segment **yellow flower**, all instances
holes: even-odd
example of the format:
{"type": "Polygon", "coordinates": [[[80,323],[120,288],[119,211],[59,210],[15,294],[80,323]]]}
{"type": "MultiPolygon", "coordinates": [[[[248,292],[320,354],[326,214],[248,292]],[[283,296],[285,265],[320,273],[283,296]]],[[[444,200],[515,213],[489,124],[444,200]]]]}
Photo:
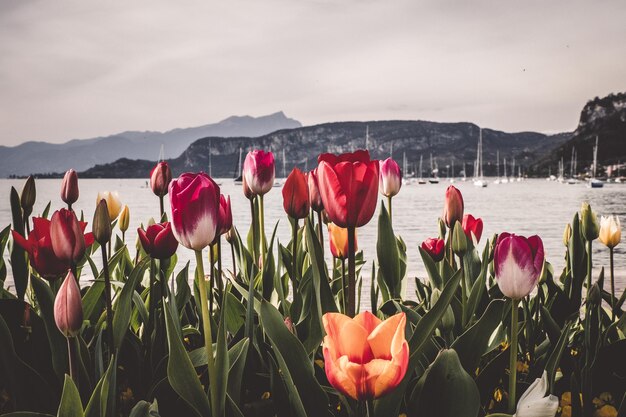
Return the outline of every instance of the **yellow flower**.
{"type": "Polygon", "coordinates": [[[606,405],[601,408],[595,411],[593,415],[593,417],[615,417],[617,416],[617,412],[616,408],[611,405],[606,405]]]}
{"type": "Polygon", "coordinates": [[[120,231],[124,232],[128,230],[130,218],[130,214],[129,209],[127,205],[124,205],[124,206],[120,214],[119,219],[118,226],[119,224],[120,231]]]}
{"type": "Polygon", "coordinates": [[[619,218],[614,215],[609,216],[602,216],[601,218],[600,225],[599,240],[605,245],[610,248],[613,248],[619,244],[621,240],[621,227],[619,218]]]}
{"type": "Polygon", "coordinates": [[[96,202],[96,206],[101,200],[106,200],[110,220],[112,221],[116,219],[120,213],[122,208],[122,204],[119,195],[116,191],[112,192],[107,191],[103,191],[98,193],[96,202]]]}

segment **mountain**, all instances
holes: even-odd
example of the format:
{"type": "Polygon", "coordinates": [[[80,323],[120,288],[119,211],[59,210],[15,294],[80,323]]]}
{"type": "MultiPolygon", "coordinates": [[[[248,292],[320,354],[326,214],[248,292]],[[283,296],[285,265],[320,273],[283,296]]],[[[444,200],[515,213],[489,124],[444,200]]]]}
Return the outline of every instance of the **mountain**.
{"type": "MultiPolygon", "coordinates": [[[[338,122],[278,131],[257,138],[241,137],[226,138],[220,137],[208,137],[194,141],[179,157],[168,160],[175,176],[185,171],[208,171],[210,159],[213,177],[233,177],[237,174],[240,148],[244,156],[252,148],[268,149],[274,151],[277,163],[277,177],[283,176],[283,151],[286,158],[285,165],[285,175],[296,165],[303,170],[313,168],[317,163],[317,156],[324,152],[346,152],[366,146],[366,132],[370,132],[367,147],[375,159],[388,158],[392,152],[395,159],[401,164],[405,154],[408,161],[407,171],[415,171],[421,155],[423,159],[424,177],[430,172],[430,154],[439,168],[440,176],[446,176],[446,166],[454,163],[456,176],[461,175],[461,170],[466,167],[468,177],[473,174],[473,162],[476,157],[476,148],[480,130],[477,125],[469,123],[440,123],[425,121],[373,121],[369,122],[338,122]]],[[[485,175],[496,175],[496,151],[500,152],[500,158],[506,158],[510,162],[514,156],[520,166],[528,167],[539,154],[543,154],[559,146],[569,138],[572,134],[548,135],[532,132],[509,133],[483,128],[483,157],[485,161],[485,175]]],[[[100,164],[82,173],[79,177],[147,177],[155,162],[123,159],[110,164],[100,164]]]]}
{"type": "Polygon", "coordinates": [[[587,103],[581,112],[577,128],[569,140],[547,153],[534,164],[531,168],[533,172],[544,174],[551,168],[552,173],[556,173],[556,168],[563,157],[566,173],[570,172],[572,149],[577,152],[577,172],[583,173],[591,168],[593,161],[593,148],[598,137],[598,170],[604,165],[612,165],[626,162],[626,93],[617,93],[601,98],[597,97],[587,103]]]}
{"type": "Polygon", "coordinates": [[[219,122],[196,127],[175,129],[165,132],[148,131],[144,132],[130,131],[109,136],[90,139],[74,140],[61,144],[54,144],[43,142],[27,142],[14,147],[0,146],[0,177],[15,175],[21,176],[36,173],[63,172],[70,168],[83,171],[99,163],[109,163],[123,157],[134,159],[158,159],[162,144],[166,157],[175,157],[181,154],[191,143],[200,138],[211,136],[229,137],[236,136],[256,137],[281,129],[296,128],[301,126],[300,122],[287,117],[282,111],[273,114],[259,117],[243,116],[233,116],[219,122]]]}

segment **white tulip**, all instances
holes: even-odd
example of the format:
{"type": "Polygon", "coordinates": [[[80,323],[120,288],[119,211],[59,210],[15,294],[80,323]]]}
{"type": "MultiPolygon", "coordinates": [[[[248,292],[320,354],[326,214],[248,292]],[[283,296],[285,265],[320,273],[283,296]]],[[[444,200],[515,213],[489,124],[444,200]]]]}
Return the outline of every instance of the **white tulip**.
{"type": "Polygon", "coordinates": [[[548,383],[547,372],[544,370],[542,377],[535,380],[522,395],[519,400],[514,417],[555,417],[558,408],[559,402],[557,397],[550,394],[546,396],[548,388],[548,383]]]}

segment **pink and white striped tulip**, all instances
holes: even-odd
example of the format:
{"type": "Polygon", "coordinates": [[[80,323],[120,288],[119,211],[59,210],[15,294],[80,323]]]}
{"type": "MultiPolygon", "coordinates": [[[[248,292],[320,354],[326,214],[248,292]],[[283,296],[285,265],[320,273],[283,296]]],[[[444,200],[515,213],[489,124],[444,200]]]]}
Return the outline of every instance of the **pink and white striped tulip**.
{"type": "Polygon", "coordinates": [[[172,215],[172,223],[174,235],[180,244],[190,249],[201,250],[213,242],[216,235],[219,223],[220,189],[213,179],[203,172],[195,174],[191,173],[185,173],[170,183],[169,192],[172,215]]]}
{"type": "Polygon", "coordinates": [[[67,337],[73,337],[77,335],[82,327],[83,319],[83,312],[81,295],[80,290],[75,277],[70,269],[67,274],[56,296],[54,304],[54,316],[55,322],[59,330],[67,337]]]}
{"type": "Polygon", "coordinates": [[[387,159],[379,161],[379,190],[381,194],[387,197],[393,197],[399,193],[402,183],[402,173],[397,163],[391,158],[387,158],[387,159]]]}
{"type": "Polygon", "coordinates": [[[495,274],[497,282],[500,289],[503,294],[511,299],[518,300],[528,295],[536,285],[542,271],[544,260],[544,253],[543,244],[541,238],[535,235],[527,238],[508,233],[503,233],[498,236],[494,253],[495,274]]]}
{"type": "Polygon", "coordinates": [[[247,185],[254,194],[259,195],[264,195],[273,187],[275,178],[275,162],[273,152],[266,152],[262,150],[253,150],[248,153],[245,159],[243,167],[243,175],[245,178],[247,185]]]}

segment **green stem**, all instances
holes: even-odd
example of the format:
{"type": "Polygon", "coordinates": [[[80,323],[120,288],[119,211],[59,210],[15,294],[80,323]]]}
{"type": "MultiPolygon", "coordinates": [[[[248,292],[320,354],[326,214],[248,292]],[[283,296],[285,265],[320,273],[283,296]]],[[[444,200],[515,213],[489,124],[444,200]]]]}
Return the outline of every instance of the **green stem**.
{"type": "Polygon", "coordinates": [[[516,407],[516,387],[517,365],[518,330],[518,306],[519,300],[512,299],[511,322],[510,358],[509,367],[509,389],[508,408],[508,412],[512,414],[515,413],[516,407]]]}
{"type": "MultiPolygon", "coordinates": [[[[587,244],[587,295],[591,289],[592,283],[592,241],[588,241],[587,244]]],[[[587,313],[589,310],[589,305],[590,304],[586,303],[586,307],[587,313]]]]}
{"type": "Polygon", "coordinates": [[[223,292],[224,292],[222,276],[222,262],[221,239],[221,235],[217,241],[217,268],[216,273],[218,296],[218,302],[221,304],[223,301],[223,292]]]}
{"type": "Polygon", "coordinates": [[[213,312],[213,290],[215,286],[214,267],[214,249],[213,245],[209,245],[209,259],[210,263],[209,276],[209,296],[208,300],[209,306],[209,311],[211,315],[213,312]]]}
{"type": "Polygon", "coordinates": [[[258,264],[259,261],[258,254],[257,242],[258,238],[257,225],[257,221],[255,213],[256,212],[255,208],[254,197],[248,201],[250,201],[251,219],[253,243],[252,252],[254,259],[254,264],[258,264]]]}
{"type": "Polygon", "coordinates": [[[297,246],[298,224],[298,219],[291,219],[292,221],[292,272],[291,276],[292,284],[292,290],[295,296],[297,285],[297,250],[298,244],[297,246]]]}
{"type": "Polygon", "coordinates": [[[342,298],[342,305],[343,309],[341,313],[346,314],[346,277],[345,258],[341,258],[341,280],[342,292],[341,290],[342,298]]]}
{"type": "Polygon", "coordinates": [[[261,259],[265,265],[265,258],[267,249],[266,244],[265,234],[264,221],[264,202],[263,195],[259,195],[259,222],[260,230],[261,252],[261,259]]]}
{"type": "Polygon", "coordinates": [[[318,222],[318,236],[322,250],[322,255],[324,255],[324,248],[323,229],[322,212],[321,210],[317,212],[318,222]]]}
{"type": "Polygon", "coordinates": [[[610,269],[611,291],[611,312],[612,322],[616,321],[615,320],[615,298],[614,275],[614,248],[610,246],[610,269]]]}
{"type": "Polygon", "coordinates": [[[202,255],[202,250],[195,250],[197,266],[197,274],[200,297],[202,318],[206,352],[207,352],[207,364],[209,379],[210,401],[213,416],[218,416],[217,377],[216,371],[214,363],[212,342],[211,325],[211,320],[208,308],[207,292],[205,278],[202,255]]]}
{"type": "Polygon", "coordinates": [[[392,197],[390,196],[387,197],[388,203],[388,207],[390,222],[392,225],[392,197]]]}
{"type": "Polygon", "coordinates": [[[356,308],[355,287],[355,283],[356,279],[355,275],[355,248],[356,232],[354,226],[348,226],[348,304],[347,315],[350,317],[354,317],[356,308]]]}
{"type": "Polygon", "coordinates": [[[115,349],[114,345],[113,332],[113,316],[111,291],[111,287],[108,264],[106,245],[102,244],[101,248],[103,263],[103,270],[104,274],[106,311],[107,332],[109,347],[110,355],[112,358],[115,349]]]}
{"type": "Polygon", "coordinates": [[[234,246],[232,243],[230,243],[232,260],[233,272],[234,277],[236,278],[237,277],[237,273],[236,260],[234,246]]]}
{"type": "Polygon", "coordinates": [[[151,350],[152,342],[152,338],[153,330],[155,326],[156,306],[156,292],[155,288],[156,284],[155,269],[155,262],[154,258],[150,258],[150,267],[149,290],[149,311],[147,331],[148,338],[147,341],[147,347],[149,352],[151,350]]]}
{"type": "Polygon", "coordinates": [[[459,255],[459,262],[461,278],[462,302],[462,325],[464,329],[467,323],[467,316],[466,309],[468,301],[468,292],[467,277],[465,276],[466,268],[464,268],[464,264],[463,257],[459,255]]]}
{"type": "Polygon", "coordinates": [[[160,218],[162,222],[163,216],[165,211],[164,210],[164,198],[163,196],[159,196],[160,206],[160,218]]]}
{"type": "Polygon", "coordinates": [[[77,355],[75,343],[75,337],[67,337],[68,352],[69,366],[70,377],[74,382],[77,387],[79,383],[79,375],[77,371],[77,355]]]}

